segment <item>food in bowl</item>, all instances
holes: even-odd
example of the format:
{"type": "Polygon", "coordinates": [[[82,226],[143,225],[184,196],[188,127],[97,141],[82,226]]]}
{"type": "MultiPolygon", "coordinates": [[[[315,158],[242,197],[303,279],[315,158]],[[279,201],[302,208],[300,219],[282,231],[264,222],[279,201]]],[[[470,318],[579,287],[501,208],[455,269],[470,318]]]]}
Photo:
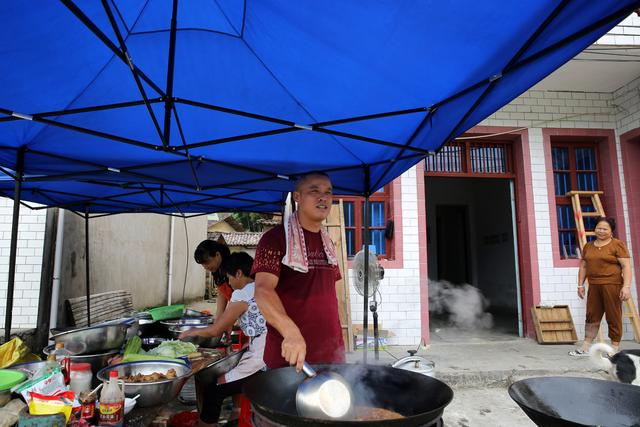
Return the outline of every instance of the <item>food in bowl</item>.
{"type": "Polygon", "coordinates": [[[165,373],[154,372],[150,374],[143,374],[139,373],[134,375],[124,376],[121,379],[126,383],[138,383],[153,382],[168,379],[172,379],[178,377],[175,369],[171,368],[165,373]]]}

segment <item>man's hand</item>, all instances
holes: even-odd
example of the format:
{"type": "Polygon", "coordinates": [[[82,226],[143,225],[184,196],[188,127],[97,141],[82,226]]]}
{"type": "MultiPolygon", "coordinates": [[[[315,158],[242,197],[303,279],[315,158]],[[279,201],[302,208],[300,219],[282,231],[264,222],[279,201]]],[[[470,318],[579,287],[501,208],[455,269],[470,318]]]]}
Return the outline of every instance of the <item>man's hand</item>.
{"type": "Polygon", "coordinates": [[[294,364],[298,373],[302,370],[306,355],[306,343],[303,337],[298,330],[297,330],[284,337],[282,344],[282,348],[281,355],[292,367],[294,364]]]}
{"type": "Polygon", "coordinates": [[[580,299],[584,299],[585,293],[585,287],[583,286],[578,286],[577,292],[580,299]]]}
{"type": "Polygon", "coordinates": [[[620,291],[620,292],[619,296],[621,301],[625,301],[629,299],[631,295],[630,291],[630,287],[624,286],[623,287],[620,291]]]}

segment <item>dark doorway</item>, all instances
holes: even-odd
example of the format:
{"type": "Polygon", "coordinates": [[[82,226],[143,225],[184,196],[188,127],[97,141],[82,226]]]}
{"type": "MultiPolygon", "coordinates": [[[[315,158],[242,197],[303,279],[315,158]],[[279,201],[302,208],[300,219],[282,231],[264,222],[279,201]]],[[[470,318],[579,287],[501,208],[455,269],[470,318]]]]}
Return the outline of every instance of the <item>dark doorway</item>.
{"type": "Polygon", "coordinates": [[[437,257],[438,271],[438,280],[445,280],[455,284],[470,283],[472,282],[469,272],[468,264],[468,234],[467,230],[468,218],[467,206],[437,205],[436,210],[437,257]]]}

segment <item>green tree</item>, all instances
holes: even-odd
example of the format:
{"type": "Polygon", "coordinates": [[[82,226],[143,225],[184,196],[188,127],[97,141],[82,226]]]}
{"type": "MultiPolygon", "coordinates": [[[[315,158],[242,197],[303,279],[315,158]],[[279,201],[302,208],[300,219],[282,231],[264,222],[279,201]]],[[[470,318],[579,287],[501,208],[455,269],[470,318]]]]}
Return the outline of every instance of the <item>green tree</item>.
{"type": "Polygon", "coordinates": [[[257,232],[262,231],[262,226],[258,222],[258,220],[263,219],[270,219],[271,215],[267,214],[247,212],[237,212],[232,214],[234,219],[242,224],[242,225],[246,231],[257,232]]]}

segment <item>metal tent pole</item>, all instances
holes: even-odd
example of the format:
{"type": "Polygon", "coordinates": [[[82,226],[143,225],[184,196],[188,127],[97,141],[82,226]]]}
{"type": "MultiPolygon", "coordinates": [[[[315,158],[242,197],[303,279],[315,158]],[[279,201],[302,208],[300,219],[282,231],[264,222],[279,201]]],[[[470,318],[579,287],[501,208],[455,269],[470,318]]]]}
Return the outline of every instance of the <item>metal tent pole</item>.
{"type": "Polygon", "coordinates": [[[46,346],[48,340],[52,314],[57,312],[57,296],[54,303],[53,289],[55,265],[55,261],[58,257],[56,252],[56,246],[58,231],[59,208],[52,208],[47,210],[43,255],[42,258],[42,268],[40,282],[38,309],[37,328],[35,333],[37,346],[41,348],[46,346]]]}
{"type": "Polygon", "coordinates": [[[369,280],[369,235],[368,230],[370,221],[369,220],[369,191],[370,171],[368,166],[364,168],[365,186],[365,192],[364,215],[363,234],[364,254],[364,281],[363,304],[363,363],[367,364],[368,340],[368,313],[369,309],[368,302],[369,280]]]}
{"type": "Polygon", "coordinates": [[[24,155],[25,151],[22,147],[18,152],[16,167],[16,176],[14,196],[13,209],[12,228],[10,244],[10,253],[8,279],[7,295],[6,300],[5,323],[5,342],[10,341],[12,319],[12,315],[15,281],[15,272],[17,252],[17,244],[19,220],[20,205],[24,167],[24,155]]]}
{"type": "Polygon", "coordinates": [[[87,326],[91,326],[90,309],[90,268],[89,245],[89,212],[87,206],[85,213],[85,267],[86,279],[85,283],[86,287],[86,299],[87,321],[87,326]]]}

